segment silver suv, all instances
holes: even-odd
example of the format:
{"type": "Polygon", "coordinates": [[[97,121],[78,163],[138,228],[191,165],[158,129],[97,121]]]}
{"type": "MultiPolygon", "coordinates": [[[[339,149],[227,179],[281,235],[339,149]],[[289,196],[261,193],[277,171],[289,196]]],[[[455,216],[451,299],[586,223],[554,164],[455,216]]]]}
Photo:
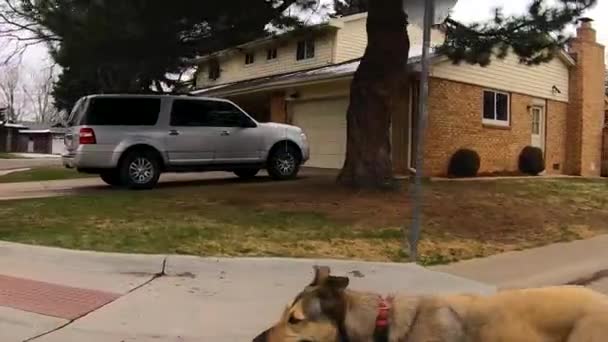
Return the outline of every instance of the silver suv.
{"type": "Polygon", "coordinates": [[[149,189],[157,184],[160,174],[164,172],[223,171],[233,172],[241,178],[253,178],[262,169],[266,169],[272,178],[278,180],[292,179],[296,177],[300,167],[309,157],[309,148],[306,136],[300,128],[283,124],[271,123],[259,123],[232,102],[220,99],[183,96],[137,95],[91,95],[79,100],[71,113],[69,130],[65,137],[66,153],[62,156],[64,165],[84,173],[99,174],[107,184],[137,189],[149,189]]]}

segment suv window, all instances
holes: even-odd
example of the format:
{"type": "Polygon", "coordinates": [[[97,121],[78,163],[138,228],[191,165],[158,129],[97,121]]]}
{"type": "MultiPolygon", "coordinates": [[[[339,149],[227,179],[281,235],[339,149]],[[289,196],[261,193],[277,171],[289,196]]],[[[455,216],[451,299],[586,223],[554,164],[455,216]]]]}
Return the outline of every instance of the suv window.
{"type": "Polygon", "coordinates": [[[86,125],[140,126],[153,126],[157,124],[161,106],[161,100],[158,98],[92,98],[89,103],[87,112],[81,124],[86,125]]]}
{"type": "Polygon", "coordinates": [[[171,116],[171,126],[180,127],[241,127],[248,119],[240,110],[230,103],[217,101],[185,100],[174,100],[171,116]]]}

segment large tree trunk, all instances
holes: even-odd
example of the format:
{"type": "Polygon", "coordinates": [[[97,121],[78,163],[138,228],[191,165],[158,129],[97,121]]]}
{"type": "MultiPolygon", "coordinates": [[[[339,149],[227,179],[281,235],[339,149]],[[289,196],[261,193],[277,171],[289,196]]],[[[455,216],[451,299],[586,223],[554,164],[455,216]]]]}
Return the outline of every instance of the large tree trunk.
{"type": "Polygon", "coordinates": [[[370,0],[367,25],[368,45],[360,66],[355,74],[351,87],[351,97],[347,115],[348,129],[346,161],[337,181],[341,184],[359,188],[385,188],[393,185],[393,172],[390,135],[389,133],[392,114],[407,115],[406,102],[401,100],[407,93],[407,63],[410,45],[407,30],[407,19],[403,9],[402,0],[370,0]]]}

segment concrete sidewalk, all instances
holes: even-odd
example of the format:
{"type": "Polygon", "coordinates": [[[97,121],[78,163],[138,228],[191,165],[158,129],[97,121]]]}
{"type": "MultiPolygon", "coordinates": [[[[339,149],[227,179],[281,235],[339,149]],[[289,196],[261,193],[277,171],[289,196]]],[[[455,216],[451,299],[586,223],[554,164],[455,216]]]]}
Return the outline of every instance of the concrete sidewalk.
{"type": "MultiPolygon", "coordinates": [[[[444,272],[494,285],[500,288],[514,288],[562,285],[583,278],[588,277],[599,271],[608,270],[608,234],[590,239],[566,243],[560,243],[538,248],[515,252],[511,252],[480,259],[470,260],[443,266],[431,267],[434,271],[444,272]]],[[[608,293],[608,284],[606,280],[598,279],[598,284],[590,284],[592,288],[608,293]],[[607,283],[603,288],[603,282],[607,283]]]]}
{"type": "MultiPolygon", "coordinates": [[[[109,191],[113,191],[113,189],[96,176],[89,178],[85,178],[64,180],[31,182],[9,183],[0,184],[0,201],[9,200],[35,198],[55,197],[83,193],[87,193],[109,191]]],[[[236,181],[236,177],[228,173],[214,172],[208,173],[162,174],[160,180],[160,187],[177,183],[187,184],[191,182],[201,182],[209,180],[229,179],[234,178],[236,181]]]]}
{"type": "MultiPolygon", "coordinates": [[[[0,273],[16,281],[31,282],[44,289],[51,288],[57,284],[65,287],[65,293],[70,294],[76,291],[100,291],[120,296],[117,300],[101,306],[75,319],[63,319],[38,313],[34,314],[15,308],[0,308],[0,341],[29,341],[52,342],[79,341],[97,342],[116,341],[235,342],[250,341],[252,337],[275,321],[284,307],[312,278],[312,266],[316,264],[330,265],[336,274],[350,274],[353,288],[387,293],[406,290],[415,293],[442,293],[451,292],[492,293],[494,287],[442,273],[430,271],[415,265],[316,260],[266,259],[227,259],[178,256],[143,256],[71,251],[6,243],[0,243],[0,273]]],[[[37,293],[26,293],[19,305],[27,305],[27,299],[36,297],[37,293]]],[[[36,312],[50,309],[39,303],[36,312]]],[[[7,289],[19,295],[20,288],[7,289]]],[[[4,299],[0,287],[0,307],[4,299]]],[[[74,299],[66,294],[65,301],[74,299]]],[[[54,297],[51,290],[45,296],[54,297]]]]}

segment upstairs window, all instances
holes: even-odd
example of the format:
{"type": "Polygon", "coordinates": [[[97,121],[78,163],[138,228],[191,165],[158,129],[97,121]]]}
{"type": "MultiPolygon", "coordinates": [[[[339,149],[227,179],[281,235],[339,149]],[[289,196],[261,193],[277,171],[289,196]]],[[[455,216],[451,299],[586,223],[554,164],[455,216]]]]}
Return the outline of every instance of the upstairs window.
{"type": "Polygon", "coordinates": [[[246,65],[250,65],[255,63],[255,54],[253,53],[246,53],[245,58],[245,63],[246,65]]]}
{"type": "Polygon", "coordinates": [[[298,61],[307,59],[311,59],[315,57],[315,43],[314,39],[308,39],[306,40],[302,40],[298,42],[297,47],[297,59],[298,61]]]}
{"type": "Polygon", "coordinates": [[[277,49],[278,48],[269,48],[267,51],[267,60],[272,60],[277,59],[278,54],[277,49]]]}
{"type": "Polygon", "coordinates": [[[510,122],[510,97],[508,93],[505,93],[493,91],[484,91],[483,96],[483,123],[492,125],[509,126],[510,122]]]}

